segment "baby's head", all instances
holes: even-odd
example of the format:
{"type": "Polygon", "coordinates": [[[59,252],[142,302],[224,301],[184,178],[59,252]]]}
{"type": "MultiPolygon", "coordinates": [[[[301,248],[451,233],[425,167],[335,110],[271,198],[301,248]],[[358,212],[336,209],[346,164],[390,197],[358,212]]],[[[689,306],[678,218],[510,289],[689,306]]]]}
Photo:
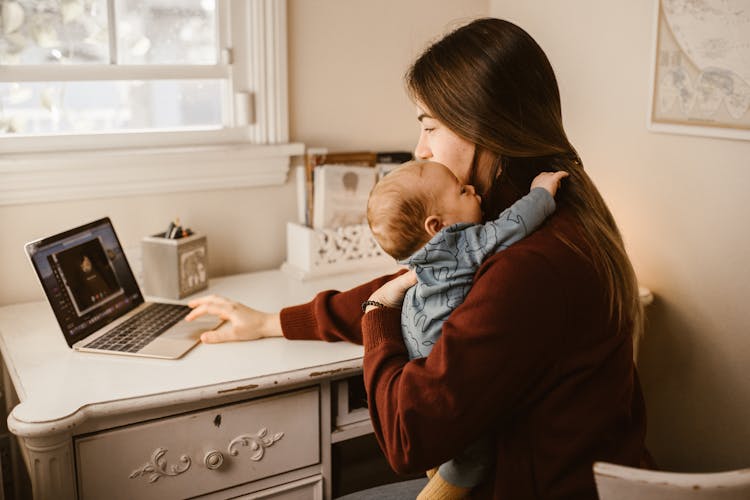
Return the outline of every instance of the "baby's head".
{"type": "Polygon", "coordinates": [[[428,161],[414,161],[408,162],[394,170],[378,182],[371,192],[368,202],[367,213],[368,222],[374,236],[385,252],[400,261],[408,257],[425,245],[433,236],[443,228],[459,222],[476,223],[482,222],[481,199],[470,185],[463,185],[449,169],[440,163],[428,161]]]}

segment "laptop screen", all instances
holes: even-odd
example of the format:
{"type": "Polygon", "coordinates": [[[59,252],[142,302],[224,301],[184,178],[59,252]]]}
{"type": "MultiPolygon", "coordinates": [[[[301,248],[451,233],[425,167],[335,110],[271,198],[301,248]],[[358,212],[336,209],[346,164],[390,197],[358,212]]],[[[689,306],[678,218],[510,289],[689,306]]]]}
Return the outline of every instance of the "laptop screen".
{"type": "Polygon", "coordinates": [[[104,218],[65,232],[27,244],[26,249],[59,324],[70,346],[138,306],[144,301],[110,220],[104,218]]]}

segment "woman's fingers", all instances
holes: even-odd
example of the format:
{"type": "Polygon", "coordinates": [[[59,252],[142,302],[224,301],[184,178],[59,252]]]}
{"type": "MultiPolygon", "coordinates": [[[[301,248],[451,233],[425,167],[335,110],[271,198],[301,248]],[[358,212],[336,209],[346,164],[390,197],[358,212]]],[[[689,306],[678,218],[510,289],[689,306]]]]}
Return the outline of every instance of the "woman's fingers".
{"type": "Polygon", "coordinates": [[[231,327],[225,327],[228,325],[223,325],[217,329],[204,332],[201,334],[200,339],[202,343],[219,343],[231,341],[236,340],[234,333],[234,329],[231,327]]]}
{"type": "Polygon", "coordinates": [[[411,270],[397,277],[402,280],[402,284],[404,285],[404,291],[417,283],[417,276],[415,270],[411,270]]]}
{"type": "Polygon", "coordinates": [[[403,300],[403,296],[409,288],[416,284],[417,282],[416,272],[413,269],[408,272],[400,275],[392,281],[392,293],[394,294],[394,298],[399,298],[397,299],[403,300]]]}
{"type": "Polygon", "coordinates": [[[195,307],[202,304],[215,304],[230,303],[229,299],[222,296],[216,295],[208,295],[206,296],[199,297],[188,302],[188,307],[195,307]]]}
{"type": "Polygon", "coordinates": [[[228,320],[235,309],[234,303],[222,297],[214,296],[208,296],[192,300],[187,305],[194,309],[184,319],[190,321],[198,317],[208,314],[216,315],[224,320],[228,320]]]}
{"type": "Polygon", "coordinates": [[[219,305],[213,304],[202,304],[194,308],[185,318],[185,320],[190,321],[201,316],[209,314],[217,316],[224,320],[229,319],[228,314],[227,308],[219,305]]]}
{"type": "Polygon", "coordinates": [[[417,282],[415,271],[411,270],[409,272],[402,274],[386,283],[373,293],[369,300],[380,302],[389,307],[400,308],[406,291],[417,282]]]}

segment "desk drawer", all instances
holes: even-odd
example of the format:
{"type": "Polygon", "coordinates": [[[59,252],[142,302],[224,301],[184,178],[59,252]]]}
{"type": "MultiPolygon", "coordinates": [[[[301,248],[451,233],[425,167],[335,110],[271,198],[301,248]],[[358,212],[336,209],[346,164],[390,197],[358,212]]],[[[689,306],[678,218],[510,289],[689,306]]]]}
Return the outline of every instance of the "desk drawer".
{"type": "Polygon", "coordinates": [[[321,475],[316,476],[296,481],[257,492],[232,498],[235,500],[323,500],[323,480],[321,475]]]}
{"type": "Polygon", "coordinates": [[[79,498],[102,498],[115,499],[162,499],[191,497],[318,463],[320,459],[319,426],[319,388],[315,387],[292,393],[229,405],[103,432],[77,439],[75,443],[79,498]]]}

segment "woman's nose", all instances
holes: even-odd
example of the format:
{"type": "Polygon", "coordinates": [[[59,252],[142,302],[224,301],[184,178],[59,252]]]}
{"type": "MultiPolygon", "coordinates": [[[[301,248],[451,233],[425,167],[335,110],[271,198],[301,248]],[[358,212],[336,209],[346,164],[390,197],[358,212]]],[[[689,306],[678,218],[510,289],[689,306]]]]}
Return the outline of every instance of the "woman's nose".
{"type": "Polygon", "coordinates": [[[415,158],[423,160],[430,159],[432,156],[431,150],[427,145],[425,140],[423,140],[423,134],[420,134],[419,140],[415,148],[414,154],[415,158]]]}

